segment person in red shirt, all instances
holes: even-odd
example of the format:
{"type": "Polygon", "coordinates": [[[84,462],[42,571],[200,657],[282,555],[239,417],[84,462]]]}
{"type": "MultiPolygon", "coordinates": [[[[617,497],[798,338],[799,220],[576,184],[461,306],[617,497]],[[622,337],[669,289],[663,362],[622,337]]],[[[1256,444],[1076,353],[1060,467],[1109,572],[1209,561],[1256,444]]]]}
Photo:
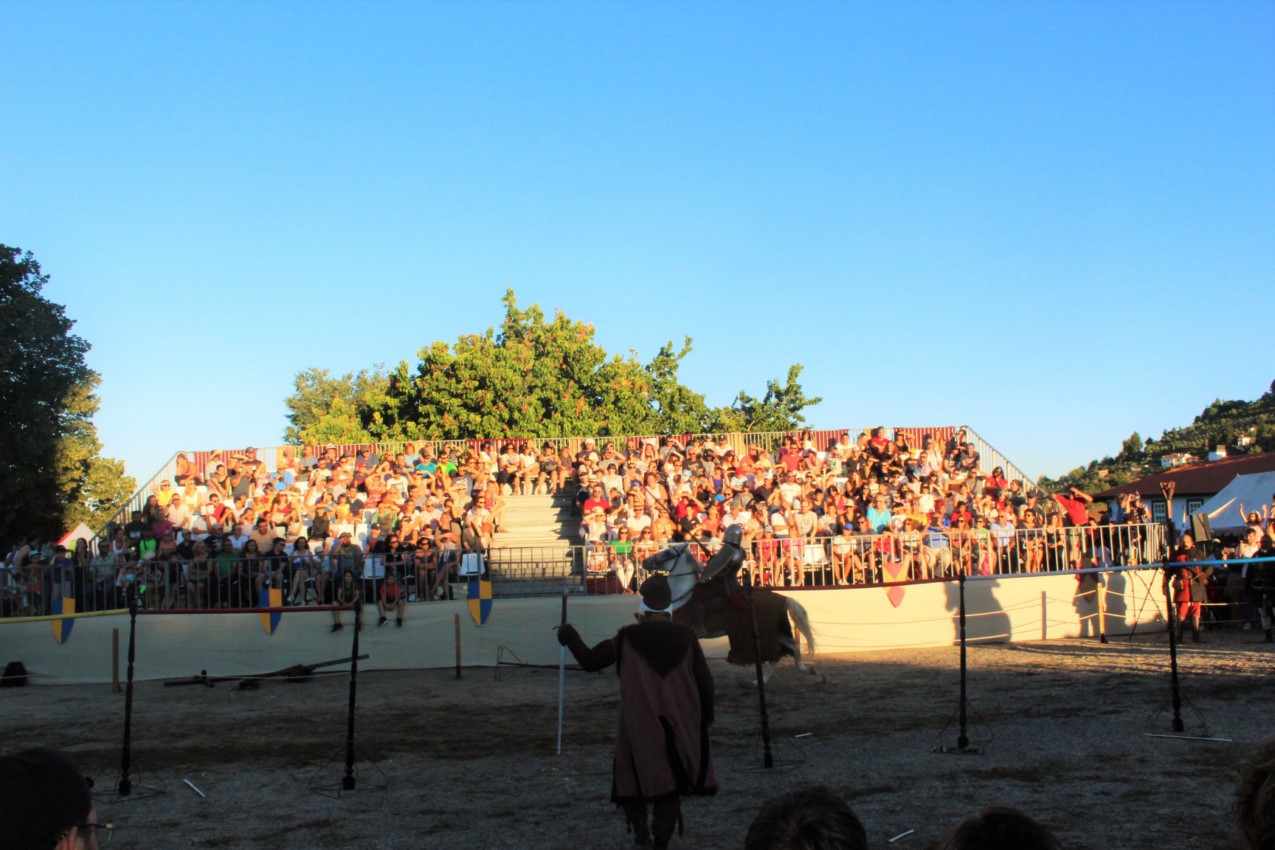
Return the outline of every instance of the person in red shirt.
{"type": "Polygon", "coordinates": [[[378,626],[383,626],[388,622],[387,613],[392,607],[396,615],[396,626],[400,628],[403,624],[403,617],[405,609],[405,600],[402,588],[397,581],[394,571],[390,570],[386,574],[377,598],[378,626]]]}
{"type": "Polygon", "coordinates": [[[605,513],[610,510],[610,503],[605,494],[603,487],[600,483],[595,483],[590,485],[589,491],[591,495],[582,503],[582,511],[583,515],[588,516],[595,507],[601,507],[605,513]]]}
{"type": "Polygon", "coordinates": [[[1086,506],[1093,502],[1092,497],[1075,487],[1069,487],[1067,495],[1053,493],[1052,498],[1062,507],[1066,514],[1069,526],[1081,527],[1087,524],[1089,518],[1086,506]]]}
{"type": "Polygon", "coordinates": [[[983,492],[992,496],[993,499],[999,499],[1003,491],[1008,488],[1008,482],[1004,474],[1002,467],[998,466],[992,470],[991,475],[984,480],[983,488],[983,492]]]}
{"type": "MultiPolygon", "coordinates": [[[[1207,590],[1213,566],[1190,565],[1177,568],[1173,573],[1173,587],[1177,618],[1178,640],[1182,640],[1183,632],[1189,619],[1192,630],[1193,642],[1200,642],[1200,629],[1202,606],[1207,597],[1207,590]]],[[[1196,546],[1193,536],[1185,531],[1181,536],[1172,558],[1173,562],[1205,561],[1207,554],[1201,547],[1196,546]]]]}

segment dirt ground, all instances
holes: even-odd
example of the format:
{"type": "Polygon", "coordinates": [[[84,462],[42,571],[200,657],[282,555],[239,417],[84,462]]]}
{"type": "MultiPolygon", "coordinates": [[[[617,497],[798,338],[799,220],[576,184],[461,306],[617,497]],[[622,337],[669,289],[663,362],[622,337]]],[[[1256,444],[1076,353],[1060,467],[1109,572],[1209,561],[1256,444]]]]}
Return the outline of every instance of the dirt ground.
{"type": "MultiPolygon", "coordinates": [[[[1213,632],[1181,653],[1186,733],[1232,740],[1228,742],[1149,737],[1173,733],[1166,638],[1162,633],[1102,644],[1080,640],[970,648],[969,661],[970,738],[982,754],[938,754],[933,748],[957,743],[958,649],[905,650],[816,658],[815,675],[800,674],[786,661],[766,688],[777,766],[764,770],[757,693],[748,672],[712,661],[719,695],[713,739],[721,792],[684,803],[686,831],[674,847],[739,848],[750,822],[763,800],[790,787],[823,783],[845,796],[863,821],[873,847],[928,848],[958,819],[992,802],[1020,807],[1052,827],[1068,848],[1234,848],[1230,809],[1237,762],[1274,731],[1275,648],[1254,631],[1213,632]]],[[[607,796],[618,690],[614,671],[594,675],[568,669],[564,749],[555,756],[558,675],[555,668],[468,668],[459,682],[451,670],[362,674],[358,679],[355,724],[355,791],[343,791],[349,674],[328,674],[300,683],[263,679],[258,690],[140,683],[133,702],[131,797],[112,798],[120,779],[125,699],[107,686],[34,686],[0,692],[5,750],[42,742],[73,751],[96,780],[100,818],[117,823],[117,847],[447,848],[625,848],[632,844],[607,796]]]]}

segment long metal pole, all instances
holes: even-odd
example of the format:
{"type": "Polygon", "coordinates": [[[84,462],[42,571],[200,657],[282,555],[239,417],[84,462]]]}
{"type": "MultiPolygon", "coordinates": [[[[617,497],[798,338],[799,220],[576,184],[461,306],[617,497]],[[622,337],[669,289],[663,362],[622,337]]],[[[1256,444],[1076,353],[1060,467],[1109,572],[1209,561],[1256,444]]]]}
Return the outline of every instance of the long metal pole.
{"type": "MultiPolygon", "coordinates": [[[[560,648],[559,677],[557,731],[557,755],[561,755],[562,750],[564,719],[565,673],[566,648],[563,644],[560,648]]],[[[565,587],[562,592],[561,609],[561,626],[565,626],[567,621],[568,591],[565,587]]]]}
{"type": "Polygon", "coordinates": [[[360,597],[354,607],[354,619],[355,625],[352,645],[347,720],[345,771],[342,782],[342,790],[353,790],[357,784],[354,772],[354,746],[355,712],[357,684],[357,673],[359,653],[359,638],[361,630],[362,602],[360,597]]]}
{"type": "Polygon", "coordinates": [[[130,629],[127,662],[125,697],[125,716],[124,735],[121,756],[121,775],[118,785],[118,793],[122,798],[131,794],[132,784],[129,774],[131,763],[131,728],[133,697],[135,650],[135,639],[138,604],[136,594],[130,602],[130,629]]]}
{"type": "MultiPolygon", "coordinates": [[[[1171,695],[1173,710],[1172,729],[1176,732],[1183,732],[1185,728],[1181,713],[1181,701],[1177,652],[1177,632],[1180,625],[1180,621],[1171,591],[1171,582],[1170,559],[1173,548],[1176,544],[1176,531],[1173,519],[1173,498],[1176,482],[1168,482],[1160,485],[1166,504],[1166,522],[1167,544],[1163,549],[1162,565],[1163,573],[1163,585],[1168,611],[1171,678],[1171,695]]],[[[1190,585],[1185,590],[1190,599],[1190,585]]]]}
{"type": "Polygon", "coordinates": [[[769,726],[768,713],[765,695],[765,681],[762,665],[759,631],[754,603],[752,582],[749,574],[745,572],[742,577],[746,591],[752,626],[752,632],[755,660],[755,667],[759,698],[764,754],[764,767],[769,768],[773,767],[774,761],[771,746],[771,731],[769,726]]]}
{"type": "Polygon", "coordinates": [[[969,745],[969,739],[967,733],[967,645],[965,587],[965,577],[962,573],[958,577],[959,599],[960,666],[959,686],[960,692],[960,699],[958,712],[959,720],[959,731],[957,743],[958,749],[965,750],[969,745]]]}
{"type": "MultiPolygon", "coordinates": [[[[1169,635],[1171,690],[1171,696],[1173,712],[1172,729],[1176,732],[1183,732],[1185,727],[1181,712],[1181,701],[1178,662],[1177,657],[1177,634],[1179,623],[1177,608],[1172,597],[1171,582],[1171,571],[1169,557],[1166,553],[1162,560],[1163,578],[1163,587],[1169,612],[1169,635]]],[[[1173,537],[1172,523],[1170,519],[1170,541],[1173,537]]]]}

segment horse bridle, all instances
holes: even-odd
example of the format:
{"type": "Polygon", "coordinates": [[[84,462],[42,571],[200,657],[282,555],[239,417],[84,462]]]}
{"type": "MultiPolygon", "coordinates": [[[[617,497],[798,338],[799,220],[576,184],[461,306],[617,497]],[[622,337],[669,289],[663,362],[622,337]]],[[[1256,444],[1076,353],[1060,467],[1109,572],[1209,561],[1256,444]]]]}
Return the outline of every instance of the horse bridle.
{"type": "Polygon", "coordinates": [[[669,606],[670,609],[680,605],[693,593],[698,580],[699,571],[694,565],[694,557],[689,550],[689,544],[682,544],[683,546],[674,560],[674,567],[668,571],[668,578],[678,577],[689,573],[695,577],[697,581],[691,584],[690,588],[682,594],[672,599],[669,606]],[[686,558],[690,564],[686,569],[682,569],[681,563],[686,558]]]}

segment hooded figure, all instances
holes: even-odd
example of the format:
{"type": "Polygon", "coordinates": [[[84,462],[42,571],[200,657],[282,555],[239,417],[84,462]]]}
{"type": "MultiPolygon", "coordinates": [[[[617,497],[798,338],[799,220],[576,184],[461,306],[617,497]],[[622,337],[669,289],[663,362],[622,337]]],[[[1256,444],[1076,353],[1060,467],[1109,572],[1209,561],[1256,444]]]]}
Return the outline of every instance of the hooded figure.
{"type": "Polygon", "coordinates": [[[665,575],[654,575],[641,585],[638,621],[590,649],[569,623],[558,630],[559,643],[569,648],[579,664],[587,671],[599,671],[615,663],[620,681],[620,712],[613,769],[612,801],[623,808],[638,846],[647,846],[653,836],[655,848],[667,847],[680,815],[680,796],[688,794],[712,795],[717,789],[707,730],[713,719],[714,687],[712,677],[695,634],[689,627],[673,622],[668,610],[673,598],[665,575]],[[653,803],[653,821],[648,832],[647,805],[653,803]]]}

